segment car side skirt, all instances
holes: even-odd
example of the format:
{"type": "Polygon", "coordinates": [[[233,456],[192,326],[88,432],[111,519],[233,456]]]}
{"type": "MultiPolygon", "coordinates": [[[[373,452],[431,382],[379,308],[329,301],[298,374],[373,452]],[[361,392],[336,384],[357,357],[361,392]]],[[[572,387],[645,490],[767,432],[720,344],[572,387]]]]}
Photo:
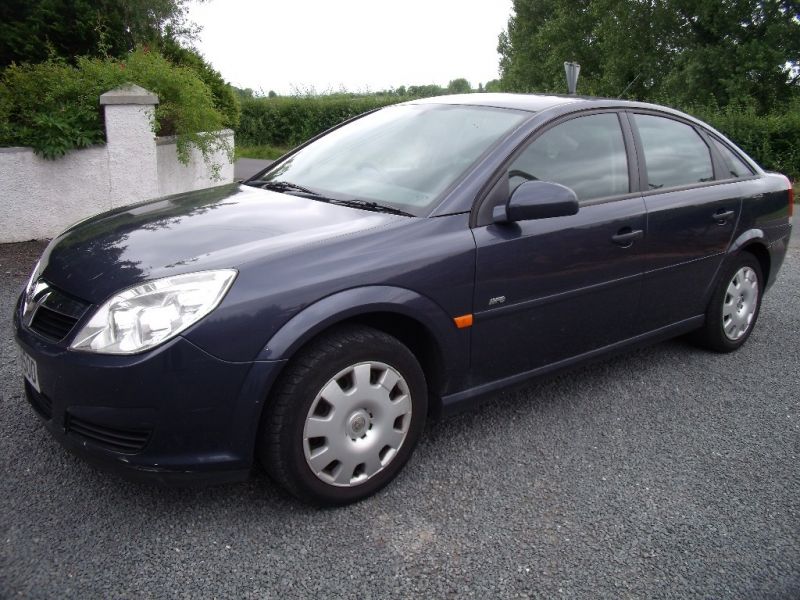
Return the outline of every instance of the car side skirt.
{"type": "Polygon", "coordinates": [[[544,366],[485,384],[441,397],[441,417],[448,417],[470,409],[487,400],[487,395],[524,382],[532,378],[552,373],[592,360],[606,357],[635,347],[652,344],[690,332],[702,326],[705,319],[705,315],[699,315],[640,335],[544,366]]]}

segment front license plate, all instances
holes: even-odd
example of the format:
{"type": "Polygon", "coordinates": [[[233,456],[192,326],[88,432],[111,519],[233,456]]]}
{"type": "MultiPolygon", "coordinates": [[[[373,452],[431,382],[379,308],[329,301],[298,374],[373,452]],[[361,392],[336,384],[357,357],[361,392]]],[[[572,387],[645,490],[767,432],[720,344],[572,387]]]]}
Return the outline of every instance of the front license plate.
{"type": "Polygon", "coordinates": [[[41,393],[39,385],[38,368],[35,360],[22,350],[21,352],[21,361],[22,371],[25,378],[37,392],[41,393]]]}

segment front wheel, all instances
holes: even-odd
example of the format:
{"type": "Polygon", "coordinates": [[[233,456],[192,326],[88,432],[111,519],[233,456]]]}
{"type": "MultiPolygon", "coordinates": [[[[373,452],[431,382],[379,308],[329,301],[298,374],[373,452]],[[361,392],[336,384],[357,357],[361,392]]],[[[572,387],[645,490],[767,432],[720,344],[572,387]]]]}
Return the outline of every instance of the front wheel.
{"type": "Polygon", "coordinates": [[[378,491],[396,476],[410,456],[422,431],[427,411],[427,389],[423,371],[412,353],[395,338],[378,330],[360,326],[348,326],[331,331],[313,342],[293,359],[282,377],[268,406],[262,426],[259,448],[259,458],[271,477],[301,500],[322,505],[346,504],[362,499],[378,491]]]}
{"type": "Polygon", "coordinates": [[[751,254],[744,252],[726,268],[722,271],[707,309],[705,326],[694,334],[694,340],[705,347],[718,352],[733,352],[744,344],[752,332],[759,314],[763,287],[761,266],[757,259],[751,254]]]}

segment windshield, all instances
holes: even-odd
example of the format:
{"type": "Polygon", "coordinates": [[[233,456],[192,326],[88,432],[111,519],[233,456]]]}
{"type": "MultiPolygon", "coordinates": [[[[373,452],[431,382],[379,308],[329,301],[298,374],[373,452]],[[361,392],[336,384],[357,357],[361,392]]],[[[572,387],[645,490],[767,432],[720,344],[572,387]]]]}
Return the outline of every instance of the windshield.
{"type": "MultiPolygon", "coordinates": [[[[305,188],[329,199],[361,200],[396,209],[418,216],[427,214],[440,194],[461,175],[488,149],[507,132],[522,121],[529,113],[485,107],[423,104],[392,106],[367,115],[332,132],[307,146],[251,183],[257,185],[270,182],[275,186],[280,182],[292,184],[296,189],[305,188]]],[[[284,190],[291,193],[291,189],[284,185],[284,190]]]]}

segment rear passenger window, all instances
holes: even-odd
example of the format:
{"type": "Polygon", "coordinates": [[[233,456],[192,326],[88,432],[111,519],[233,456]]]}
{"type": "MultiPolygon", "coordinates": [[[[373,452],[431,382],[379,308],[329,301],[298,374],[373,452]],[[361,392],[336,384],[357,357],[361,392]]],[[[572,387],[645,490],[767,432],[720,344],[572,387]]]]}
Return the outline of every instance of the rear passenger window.
{"type": "Polygon", "coordinates": [[[590,199],[629,193],[629,183],[626,151],[618,117],[613,113],[603,113],[576,118],[553,127],[535,139],[510,166],[508,172],[511,192],[522,183],[529,180],[541,180],[562,184],[572,189],[582,201],[590,199]]]}
{"type": "Polygon", "coordinates": [[[695,184],[713,180],[713,167],[709,148],[692,127],[671,119],[649,115],[635,114],[634,118],[642,144],[645,158],[649,189],[658,189],[695,184]]]}
{"type": "Polygon", "coordinates": [[[727,172],[722,174],[722,179],[747,177],[753,174],[752,170],[731,150],[727,146],[717,139],[712,137],[712,141],[721,155],[727,172]]]}

